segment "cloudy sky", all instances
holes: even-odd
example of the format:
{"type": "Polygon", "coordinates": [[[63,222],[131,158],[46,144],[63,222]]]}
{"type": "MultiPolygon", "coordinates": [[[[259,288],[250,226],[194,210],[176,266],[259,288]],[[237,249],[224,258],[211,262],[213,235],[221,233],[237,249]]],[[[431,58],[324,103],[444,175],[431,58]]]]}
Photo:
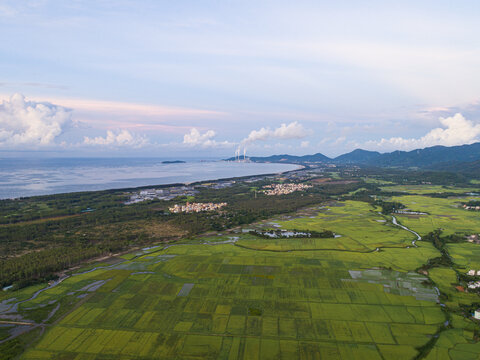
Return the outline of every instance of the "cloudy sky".
{"type": "Polygon", "coordinates": [[[295,1],[271,0],[208,1],[126,1],[118,0],[74,1],[36,1],[0,0],[0,154],[23,154],[33,152],[51,155],[79,156],[114,155],[171,157],[182,156],[225,156],[244,149],[251,155],[323,153],[332,156],[358,148],[382,151],[407,150],[435,145],[456,145],[480,140],[480,3],[476,1],[295,1]]]}

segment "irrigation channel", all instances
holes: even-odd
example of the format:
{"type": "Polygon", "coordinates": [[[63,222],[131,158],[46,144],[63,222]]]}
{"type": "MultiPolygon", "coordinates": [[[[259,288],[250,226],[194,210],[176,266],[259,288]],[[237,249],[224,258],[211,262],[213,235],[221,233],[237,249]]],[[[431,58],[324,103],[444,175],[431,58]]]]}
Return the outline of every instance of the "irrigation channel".
{"type": "Polygon", "coordinates": [[[416,245],[416,241],[418,241],[422,239],[420,235],[416,232],[410,229],[405,226],[398,223],[396,217],[392,215],[392,223],[397,226],[401,227],[403,229],[412,233],[417,236],[417,239],[413,240],[412,243],[412,245],[415,247],[419,247],[416,245]]]}
{"type": "MultiPolygon", "coordinates": [[[[16,298],[6,300],[0,303],[0,316],[11,316],[13,320],[9,321],[2,318],[0,324],[5,325],[9,324],[14,325],[20,325],[18,320],[20,320],[22,328],[17,331],[9,337],[0,341],[1,344],[35,328],[40,327],[44,330],[46,323],[55,313],[59,309],[60,304],[49,314],[47,318],[40,323],[32,322],[24,322],[20,319],[18,314],[14,315],[13,314],[18,313],[18,306],[23,303],[33,300],[38,297],[41,293],[58,285],[65,280],[73,276],[81,275],[92,272],[99,269],[105,269],[114,267],[126,262],[131,261],[140,256],[147,255],[149,250],[158,251],[159,246],[153,246],[142,249],[143,253],[139,254],[133,258],[128,260],[124,260],[114,264],[105,266],[98,266],[88,270],[70,275],[65,275],[46,287],[37,291],[29,298],[24,300],[9,304],[9,303],[16,298]]],[[[398,223],[396,217],[392,215],[392,223],[417,236],[417,239],[413,240],[412,245],[417,248],[416,241],[421,240],[421,236],[416,232],[398,223]]],[[[208,245],[235,244],[239,238],[232,236],[229,240],[216,242],[204,242],[203,245],[208,245]]],[[[191,245],[189,244],[171,244],[163,247],[161,251],[174,246],[180,246],[191,245]]],[[[374,252],[379,251],[379,248],[375,248],[374,252]]]]}
{"type": "MultiPolygon", "coordinates": [[[[415,247],[419,247],[416,245],[416,241],[418,241],[422,240],[421,236],[416,232],[398,223],[396,218],[392,214],[392,222],[393,224],[402,228],[405,230],[410,232],[417,236],[417,239],[412,241],[412,245],[415,247]]],[[[434,286],[434,288],[436,291],[438,296],[440,296],[440,289],[439,291],[438,287],[434,286]]],[[[447,326],[449,322],[448,319],[447,322],[446,321],[445,326],[447,326]]],[[[439,304],[444,307],[445,307],[445,304],[441,303],[439,304]]]]}

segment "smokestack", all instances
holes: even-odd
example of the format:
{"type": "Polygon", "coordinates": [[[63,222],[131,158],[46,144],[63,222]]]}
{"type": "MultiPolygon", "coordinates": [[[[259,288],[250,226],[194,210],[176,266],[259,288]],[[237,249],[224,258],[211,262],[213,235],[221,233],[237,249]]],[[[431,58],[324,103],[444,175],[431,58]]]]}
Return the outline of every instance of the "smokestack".
{"type": "Polygon", "coordinates": [[[246,159],[246,149],[244,146],[244,162],[246,159]]]}

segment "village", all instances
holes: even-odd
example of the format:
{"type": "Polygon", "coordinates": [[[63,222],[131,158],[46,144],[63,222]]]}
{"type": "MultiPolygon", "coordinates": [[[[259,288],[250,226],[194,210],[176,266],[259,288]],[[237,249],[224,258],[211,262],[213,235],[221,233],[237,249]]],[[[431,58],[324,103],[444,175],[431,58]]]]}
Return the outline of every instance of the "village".
{"type": "MultiPolygon", "coordinates": [[[[164,187],[143,189],[126,193],[130,197],[123,204],[130,205],[146,201],[161,200],[168,201],[180,196],[195,196],[201,188],[222,189],[230,187],[238,183],[246,183],[248,184],[268,180],[272,181],[276,180],[283,181],[304,181],[318,178],[322,176],[323,168],[309,168],[276,175],[253,176],[235,180],[228,179],[190,184],[182,184],[164,187]]],[[[281,195],[288,194],[294,191],[304,190],[312,186],[301,184],[277,184],[265,187],[270,189],[265,195],[281,195]]]]}
{"type": "Polygon", "coordinates": [[[227,205],[228,204],[224,202],[222,203],[190,203],[188,202],[184,205],[180,205],[176,204],[172,207],[168,208],[171,213],[186,213],[210,211],[214,211],[218,210],[227,205]]]}
{"type": "Polygon", "coordinates": [[[312,187],[311,185],[290,183],[286,183],[288,184],[277,184],[267,185],[262,188],[267,189],[263,191],[265,192],[264,193],[269,196],[280,195],[284,195],[292,193],[296,191],[303,191],[307,189],[312,187]]]}

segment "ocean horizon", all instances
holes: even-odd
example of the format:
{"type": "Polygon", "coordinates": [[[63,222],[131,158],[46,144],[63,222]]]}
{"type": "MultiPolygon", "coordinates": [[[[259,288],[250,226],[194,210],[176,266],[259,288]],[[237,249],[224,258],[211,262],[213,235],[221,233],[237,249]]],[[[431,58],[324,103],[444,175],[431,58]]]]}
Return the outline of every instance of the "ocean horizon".
{"type": "Polygon", "coordinates": [[[178,183],[187,183],[236,177],[259,175],[289,171],[299,168],[299,166],[290,164],[267,163],[231,162],[216,160],[183,159],[163,158],[5,158],[0,160],[0,199],[5,199],[86,191],[93,191],[163,185],[178,183]],[[186,163],[163,164],[163,161],[181,160],[186,163]]]}

